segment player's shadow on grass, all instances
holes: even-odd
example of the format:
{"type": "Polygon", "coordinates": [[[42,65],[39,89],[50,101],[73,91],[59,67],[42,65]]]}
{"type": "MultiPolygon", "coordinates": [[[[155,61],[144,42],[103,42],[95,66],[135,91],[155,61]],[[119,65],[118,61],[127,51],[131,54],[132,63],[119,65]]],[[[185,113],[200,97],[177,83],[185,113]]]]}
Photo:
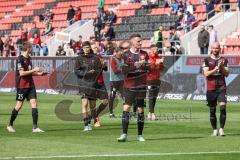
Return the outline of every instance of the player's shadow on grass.
{"type": "Polygon", "coordinates": [[[78,127],[80,128],[68,128],[54,129],[48,129],[44,131],[49,132],[63,131],[82,131],[82,128],[78,127]]]}
{"type": "Polygon", "coordinates": [[[229,136],[240,136],[240,133],[230,133],[226,134],[227,138],[229,136]]]}
{"type": "Polygon", "coordinates": [[[162,137],[158,138],[151,138],[147,139],[147,141],[151,141],[162,140],[186,140],[184,139],[189,140],[191,140],[205,138],[203,137],[197,136],[199,137],[169,137],[163,138],[165,137],[160,138],[162,137]]]}

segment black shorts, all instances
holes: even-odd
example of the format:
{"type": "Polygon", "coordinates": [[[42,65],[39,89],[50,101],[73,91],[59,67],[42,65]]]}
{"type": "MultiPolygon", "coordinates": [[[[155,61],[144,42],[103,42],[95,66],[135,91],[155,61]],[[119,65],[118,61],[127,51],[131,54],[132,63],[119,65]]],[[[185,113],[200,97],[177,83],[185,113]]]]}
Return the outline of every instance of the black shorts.
{"type": "Polygon", "coordinates": [[[110,84],[110,89],[111,93],[112,91],[116,92],[119,91],[122,97],[123,95],[123,87],[124,81],[111,81],[110,84]]]}
{"type": "Polygon", "coordinates": [[[160,88],[160,86],[150,86],[152,85],[148,86],[149,96],[149,98],[156,98],[158,95],[160,88]]]}
{"type": "Polygon", "coordinates": [[[92,100],[96,100],[96,98],[95,94],[93,95],[89,95],[84,93],[84,95],[83,93],[81,98],[84,99],[92,100]]]}
{"type": "Polygon", "coordinates": [[[106,88],[104,84],[97,84],[95,85],[96,93],[95,98],[102,100],[107,99],[108,99],[108,93],[106,88]]]}
{"type": "Polygon", "coordinates": [[[124,88],[124,93],[123,98],[124,96],[123,100],[124,98],[124,104],[130,105],[131,106],[135,103],[136,106],[139,107],[144,107],[145,103],[144,104],[144,100],[146,97],[146,88],[144,88],[130,89],[124,88]]]}
{"type": "Polygon", "coordinates": [[[25,99],[25,98],[29,101],[31,99],[37,99],[36,90],[35,88],[17,88],[16,100],[19,101],[24,101],[25,99]]]}
{"type": "Polygon", "coordinates": [[[206,95],[207,101],[208,104],[206,104],[210,107],[216,107],[218,103],[223,102],[227,103],[225,102],[227,102],[226,94],[226,90],[215,90],[213,91],[207,91],[206,95]]]}

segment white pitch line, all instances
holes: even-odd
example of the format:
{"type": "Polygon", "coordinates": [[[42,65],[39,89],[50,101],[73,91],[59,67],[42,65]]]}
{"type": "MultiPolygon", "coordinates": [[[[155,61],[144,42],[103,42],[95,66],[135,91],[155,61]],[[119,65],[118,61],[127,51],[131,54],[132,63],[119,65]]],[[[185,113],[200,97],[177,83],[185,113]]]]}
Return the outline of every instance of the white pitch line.
{"type": "Polygon", "coordinates": [[[240,151],[215,151],[213,152],[185,152],[161,153],[145,153],[127,154],[108,154],[90,155],[65,155],[47,156],[41,156],[23,157],[0,157],[0,160],[20,159],[44,159],[61,158],[83,158],[100,157],[124,157],[141,156],[166,156],[183,155],[199,155],[216,154],[231,154],[235,153],[236,154],[240,154],[240,151]]]}

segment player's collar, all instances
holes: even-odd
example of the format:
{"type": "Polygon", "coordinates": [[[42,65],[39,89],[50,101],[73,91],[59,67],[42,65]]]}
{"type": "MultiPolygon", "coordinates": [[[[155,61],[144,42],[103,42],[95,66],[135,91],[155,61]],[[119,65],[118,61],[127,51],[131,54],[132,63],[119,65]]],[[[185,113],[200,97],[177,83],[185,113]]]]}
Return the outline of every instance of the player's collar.
{"type": "Polygon", "coordinates": [[[134,54],[139,54],[140,53],[140,49],[139,48],[138,52],[133,51],[136,49],[130,48],[130,52],[134,54]]]}

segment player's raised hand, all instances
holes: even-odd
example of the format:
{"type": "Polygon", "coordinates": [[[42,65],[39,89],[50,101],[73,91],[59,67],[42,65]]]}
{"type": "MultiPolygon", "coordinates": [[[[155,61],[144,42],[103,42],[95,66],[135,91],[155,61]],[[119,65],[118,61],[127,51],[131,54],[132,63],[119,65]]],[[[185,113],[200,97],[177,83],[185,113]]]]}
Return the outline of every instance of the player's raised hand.
{"type": "Polygon", "coordinates": [[[33,71],[36,72],[42,72],[43,70],[43,68],[41,67],[34,67],[33,71]]]}

